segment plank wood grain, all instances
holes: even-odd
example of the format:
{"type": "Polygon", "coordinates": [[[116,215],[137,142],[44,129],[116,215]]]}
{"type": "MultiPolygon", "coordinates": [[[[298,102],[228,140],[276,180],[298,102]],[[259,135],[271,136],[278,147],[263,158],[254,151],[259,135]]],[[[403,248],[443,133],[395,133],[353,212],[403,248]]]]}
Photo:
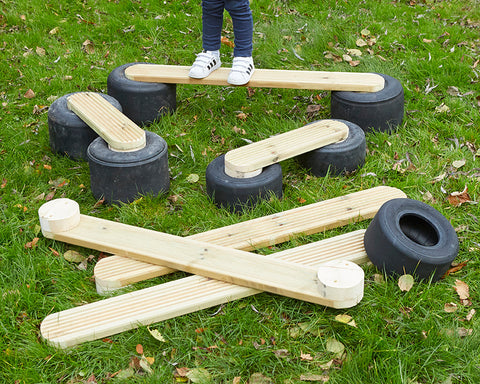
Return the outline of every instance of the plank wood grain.
{"type": "MultiPolygon", "coordinates": [[[[287,70],[255,69],[249,82],[244,86],[251,87],[282,88],[339,91],[376,92],[384,89],[384,80],[382,76],[372,73],[338,72],[287,70]]],[[[134,64],[125,69],[125,77],[133,81],[184,84],[196,84],[230,86],[227,80],[231,68],[219,68],[203,79],[193,79],[188,76],[190,66],[178,66],[154,64],[134,64]]]]}
{"type": "MultiPolygon", "coordinates": [[[[260,291],[194,275],[166,283],[76,307],[48,315],[40,325],[41,336],[54,346],[61,348],[68,348],[84,342],[104,338],[118,333],[165,320],[259,293],[260,291]]],[[[368,261],[363,245],[364,229],[271,254],[265,257],[278,259],[314,267],[336,260],[346,260],[360,264],[368,261]]]]}
{"type": "MultiPolygon", "coordinates": [[[[187,238],[199,240],[214,244],[248,251],[270,246],[287,241],[299,235],[308,235],[324,231],[351,223],[372,218],[378,210],[386,201],[396,198],[405,198],[407,194],[396,188],[385,186],[379,186],[281,212],[192,235],[187,238]]],[[[95,267],[95,278],[98,292],[101,293],[123,287],[123,286],[172,272],[171,268],[141,262],[124,257],[120,254],[100,260],[95,267]]]]}
{"type": "Polygon", "coordinates": [[[146,138],[145,131],[138,126],[131,120],[101,96],[100,94],[92,92],[80,92],[70,95],[67,99],[67,106],[101,137],[106,141],[112,150],[121,151],[132,151],[144,148],[146,144],[146,138]]]}

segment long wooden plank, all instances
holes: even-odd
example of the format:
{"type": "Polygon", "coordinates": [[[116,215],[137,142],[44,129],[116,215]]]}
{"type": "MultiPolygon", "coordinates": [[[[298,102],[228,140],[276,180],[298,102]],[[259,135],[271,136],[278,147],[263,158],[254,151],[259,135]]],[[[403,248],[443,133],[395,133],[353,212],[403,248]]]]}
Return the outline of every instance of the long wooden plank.
{"type": "Polygon", "coordinates": [[[261,172],[262,168],[330,144],[346,139],[349,132],[349,128],[345,123],[334,120],[322,120],[317,122],[256,142],[234,149],[226,153],[225,158],[225,173],[231,177],[242,178],[255,176],[261,172]]]}
{"type": "MultiPolygon", "coordinates": [[[[255,69],[251,79],[245,86],[252,87],[279,88],[308,89],[315,90],[344,91],[376,92],[384,89],[384,80],[382,76],[371,73],[333,72],[318,71],[290,70],[255,69]]],[[[125,68],[125,75],[128,79],[136,81],[181,84],[200,84],[209,85],[232,86],[226,81],[231,68],[219,68],[203,79],[193,79],[188,76],[190,66],[177,66],[153,64],[135,64],[125,68]]]]}
{"type": "MultiPolygon", "coordinates": [[[[326,200],[251,220],[246,221],[189,236],[189,238],[229,247],[248,251],[281,243],[301,234],[309,235],[355,222],[372,218],[378,210],[386,201],[396,198],[405,198],[407,194],[396,188],[385,186],[381,186],[326,200]]],[[[98,292],[101,293],[154,277],[170,273],[173,269],[141,262],[119,256],[115,256],[100,260],[95,267],[95,278],[98,292]]]]}
{"type": "MultiPolygon", "coordinates": [[[[260,291],[198,276],[192,276],[178,280],[66,310],[48,315],[41,324],[40,329],[42,336],[50,343],[60,348],[67,348],[88,341],[104,338],[118,333],[154,323],[259,293],[260,291]]],[[[368,260],[363,245],[364,229],[291,249],[266,256],[315,267],[336,260],[347,260],[360,264],[368,260]]]]}
{"type": "Polygon", "coordinates": [[[91,128],[108,143],[110,148],[117,151],[131,151],[138,150],[145,147],[146,143],[146,138],[145,131],[138,126],[131,120],[112,105],[99,94],[92,92],[81,92],[73,94],[67,98],[67,102],[68,108],[76,114],[91,128]]]}
{"type": "MultiPolygon", "coordinates": [[[[207,277],[253,288],[330,307],[338,307],[344,302],[352,303],[352,295],[358,297],[357,290],[351,291],[349,286],[337,287],[346,293],[330,296],[330,292],[338,290],[335,286],[325,283],[329,278],[328,274],[324,275],[327,280],[322,279],[320,272],[312,268],[279,260],[262,257],[256,254],[137,227],[84,215],[79,212],[72,215],[65,215],[62,209],[67,207],[66,211],[70,212],[69,205],[79,206],[76,202],[68,199],[57,199],[45,203],[39,210],[40,223],[44,237],[112,253],[122,252],[127,256],[138,260],[166,266],[207,277]],[[56,232],[52,230],[52,222],[58,227],[63,219],[66,224],[65,230],[56,232]],[[76,216],[80,217],[78,224],[73,227],[72,222],[78,222],[76,216]]],[[[356,279],[358,270],[347,267],[344,272],[356,279]]],[[[360,289],[363,293],[363,275],[360,289]]]]}

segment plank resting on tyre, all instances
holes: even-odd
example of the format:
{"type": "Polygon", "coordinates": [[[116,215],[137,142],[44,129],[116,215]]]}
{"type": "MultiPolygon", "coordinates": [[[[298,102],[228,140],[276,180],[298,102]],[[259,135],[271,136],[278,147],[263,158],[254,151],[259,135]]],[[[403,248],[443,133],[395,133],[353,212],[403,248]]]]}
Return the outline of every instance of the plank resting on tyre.
{"type": "MultiPolygon", "coordinates": [[[[380,91],[384,86],[384,80],[381,76],[371,73],[336,72],[292,70],[256,69],[246,86],[251,87],[306,89],[311,89],[343,91],[374,92],[380,91]]],[[[149,82],[183,84],[197,84],[231,86],[227,81],[230,68],[220,68],[211,73],[208,77],[201,79],[193,79],[188,76],[190,66],[177,66],[153,64],[135,64],[125,69],[125,74],[128,79],[141,82],[149,82]]]]}

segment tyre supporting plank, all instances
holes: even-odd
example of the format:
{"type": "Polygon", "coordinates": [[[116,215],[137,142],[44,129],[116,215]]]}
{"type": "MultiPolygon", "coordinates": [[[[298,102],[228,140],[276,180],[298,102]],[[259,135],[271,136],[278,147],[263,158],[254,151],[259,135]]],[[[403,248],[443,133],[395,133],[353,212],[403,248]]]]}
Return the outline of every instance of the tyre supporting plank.
{"type": "MultiPolygon", "coordinates": [[[[304,89],[335,91],[377,92],[384,88],[384,79],[377,74],[369,73],[336,72],[314,71],[288,70],[255,69],[249,82],[244,86],[253,87],[304,89]]],[[[194,79],[187,76],[191,66],[179,66],[152,64],[135,64],[125,68],[125,75],[128,79],[141,82],[187,84],[199,84],[210,85],[233,86],[226,81],[231,68],[220,68],[211,73],[208,77],[201,79],[194,79]]]]}
{"type": "Polygon", "coordinates": [[[324,146],[338,142],[347,138],[349,130],[348,126],[344,123],[336,120],[321,120],[314,123],[256,142],[234,149],[226,153],[225,158],[225,173],[229,176],[239,178],[246,178],[255,176],[261,173],[263,167],[294,157],[324,146]]]}

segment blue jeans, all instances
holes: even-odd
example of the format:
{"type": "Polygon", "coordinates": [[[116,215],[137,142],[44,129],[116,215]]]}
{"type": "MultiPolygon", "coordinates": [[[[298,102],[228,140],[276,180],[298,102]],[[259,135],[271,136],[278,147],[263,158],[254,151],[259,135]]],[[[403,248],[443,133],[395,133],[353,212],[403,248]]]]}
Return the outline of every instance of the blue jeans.
{"type": "Polygon", "coordinates": [[[223,23],[224,8],[226,9],[232,18],[234,34],[234,57],[247,57],[252,56],[253,23],[253,19],[250,7],[249,0],[202,0],[202,22],[203,26],[202,31],[203,49],[211,51],[219,50],[221,46],[221,34],[223,23]]]}

